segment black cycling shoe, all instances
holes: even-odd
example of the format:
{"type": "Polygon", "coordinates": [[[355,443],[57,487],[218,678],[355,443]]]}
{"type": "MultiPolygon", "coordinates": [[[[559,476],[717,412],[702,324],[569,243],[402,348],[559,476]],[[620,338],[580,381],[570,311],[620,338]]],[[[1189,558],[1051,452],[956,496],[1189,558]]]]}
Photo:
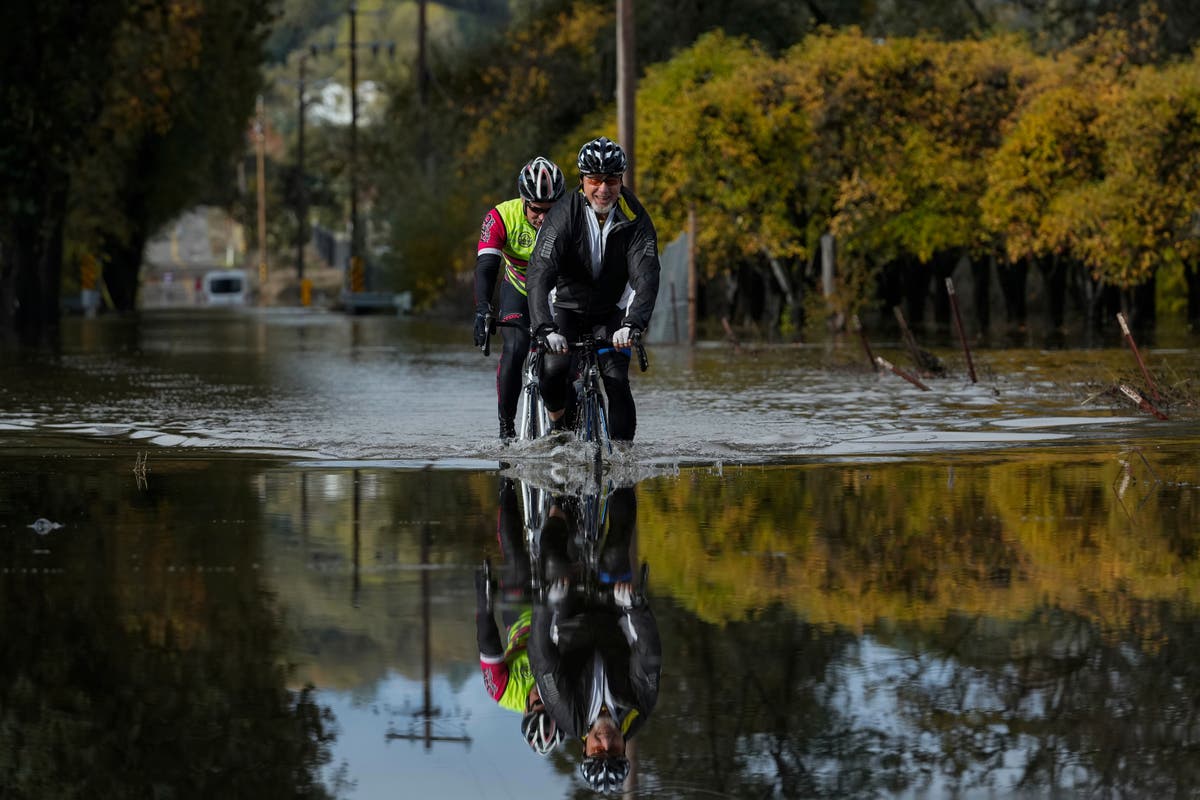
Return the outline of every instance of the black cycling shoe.
{"type": "Polygon", "coordinates": [[[499,438],[504,441],[512,440],[516,438],[515,423],[509,419],[509,421],[501,420],[499,424],[499,438]]]}

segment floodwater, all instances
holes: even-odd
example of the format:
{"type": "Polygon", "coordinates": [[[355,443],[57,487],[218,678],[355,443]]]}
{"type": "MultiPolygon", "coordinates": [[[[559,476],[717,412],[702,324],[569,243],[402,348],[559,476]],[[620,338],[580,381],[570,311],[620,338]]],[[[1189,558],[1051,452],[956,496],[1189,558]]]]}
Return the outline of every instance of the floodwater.
{"type": "MultiPolygon", "coordinates": [[[[1162,422],[1105,390],[1121,381],[1145,389],[1129,350],[983,350],[973,354],[980,381],[972,385],[954,348],[938,348],[952,376],[926,380],[931,392],[868,370],[856,339],[812,347],[651,349],[651,370],[633,377],[639,413],[638,441],[612,459],[601,492],[623,491],[634,504],[633,557],[650,565],[647,595],[663,648],[657,701],[630,745],[632,793],[661,797],[1192,797],[1200,795],[1200,465],[1195,397],[1200,341],[1143,350],[1171,418],[1162,422]]],[[[487,696],[478,661],[473,573],[485,557],[501,568],[514,563],[497,529],[523,485],[578,495],[592,484],[577,445],[501,447],[494,438],[493,358],[468,347],[469,329],[415,320],[254,311],[69,322],[60,354],[0,352],[0,797],[584,797],[576,741],[540,758],[521,739],[518,716],[487,696]]],[[[910,363],[894,341],[873,347],[900,367],[910,363]]]]}

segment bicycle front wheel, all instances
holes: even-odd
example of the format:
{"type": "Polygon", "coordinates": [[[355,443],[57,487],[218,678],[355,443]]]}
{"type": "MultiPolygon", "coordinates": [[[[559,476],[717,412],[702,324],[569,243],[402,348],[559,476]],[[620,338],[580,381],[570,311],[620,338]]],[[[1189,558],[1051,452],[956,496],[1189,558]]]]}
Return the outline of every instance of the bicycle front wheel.
{"type": "Polygon", "coordinates": [[[517,425],[517,435],[520,440],[529,440],[539,438],[547,433],[550,426],[549,419],[536,384],[531,384],[523,388],[518,404],[517,425]]]}

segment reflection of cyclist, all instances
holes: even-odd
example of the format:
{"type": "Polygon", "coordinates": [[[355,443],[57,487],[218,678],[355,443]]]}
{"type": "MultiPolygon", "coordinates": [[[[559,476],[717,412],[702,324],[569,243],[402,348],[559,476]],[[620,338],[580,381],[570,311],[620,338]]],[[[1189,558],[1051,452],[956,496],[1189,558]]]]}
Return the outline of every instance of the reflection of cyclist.
{"type": "Polygon", "coordinates": [[[545,709],[532,674],[527,649],[531,620],[531,609],[528,602],[531,573],[515,486],[511,479],[504,479],[501,485],[497,532],[504,561],[499,578],[500,595],[507,601],[502,616],[508,635],[507,646],[502,645],[492,609],[489,589],[480,573],[476,580],[477,596],[476,619],[480,663],[486,691],[502,707],[522,713],[521,730],[530,747],[540,754],[546,754],[563,741],[563,734],[545,709]]]}
{"type": "Polygon", "coordinates": [[[551,206],[563,193],[565,184],[561,170],[551,161],[539,156],[527,163],[518,174],[519,197],[501,203],[490,210],[484,218],[477,250],[474,293],[476,306],[473,336],[476,347],[484,345],[488,316],[492,311],[491,301],[502,263],[504,270],[499,296],[500,320],[518,324],[503,332],[504,343],[497,371],[498,412],[501,438],[509,439],[515,436],[514,424],[521,382],[521,368],[529,347],[526,267],[538,230],[551,206]]]}
{"type": "Polygon", "coordinates": [[[613,585],[614,605],[593,605],[573,600],[569,587],[571,582],[570,543],[565,524],[551,524],[562,517],[551,517],[541,534],[544,570],[550,586],[545,604],[534,604],[528,656],[546,709],[567,735],[583,739],[584,756],[579,769],[588,785],[600,791],[616,791],[630,771],[625,746],[645,722],[657,702],[662,651],[656,621],[649,608],[632,590],[629,552],[636,515],[636,500],[633,488],[616,489],[609,498],[609,531],[597,568],[599,580],[613,585]]]}
{"type": "MultiPolygon", "coordinates": [[[[590,333],[611,340],[617,348],[628,348],[634,332],[645,330],[655,305],[660,269],[655,228],[648,214],[631,191],[620,184],[628,162],[622,147],[602,136],[583,145],[577,157],[582,190],[567,195],[547,216],[530,260],[529,281],[530,316],[536,335],[544,337],[549,351],[543,363],[540,387],[553,427],[562,427],[568,399],[570,359],[566,353],[568,343],[590,333]],[[552,318],[549,303],[551,290],[555,291],[552,318]]],[[[599,363],[609,403],[611,439],[632,441],[636,428],[636,414],[628,379],[629,353],[605,350],[599,363]]]]}

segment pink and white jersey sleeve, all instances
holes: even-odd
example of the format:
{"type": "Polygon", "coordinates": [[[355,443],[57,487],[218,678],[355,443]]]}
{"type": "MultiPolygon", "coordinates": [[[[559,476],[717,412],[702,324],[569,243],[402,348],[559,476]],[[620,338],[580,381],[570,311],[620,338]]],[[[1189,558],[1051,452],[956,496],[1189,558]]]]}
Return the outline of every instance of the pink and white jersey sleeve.
{"type": "Polygon", "coordinates": [[[503,257],[503,250],[507,242],[508,234],[501,216],[496,208],[492,208],[487,214],[482,222],[479,242],[477,249],[477,255],[492,254],[503,257]]]}
{"type": "Polygon", "coordinates": [[[486,690],[488,694],[494,701],[499,702],[504,694],[509,682],[509,667],[502,656],[496,657],[485,656],[480,654],[480,665],[486,690]]]}

